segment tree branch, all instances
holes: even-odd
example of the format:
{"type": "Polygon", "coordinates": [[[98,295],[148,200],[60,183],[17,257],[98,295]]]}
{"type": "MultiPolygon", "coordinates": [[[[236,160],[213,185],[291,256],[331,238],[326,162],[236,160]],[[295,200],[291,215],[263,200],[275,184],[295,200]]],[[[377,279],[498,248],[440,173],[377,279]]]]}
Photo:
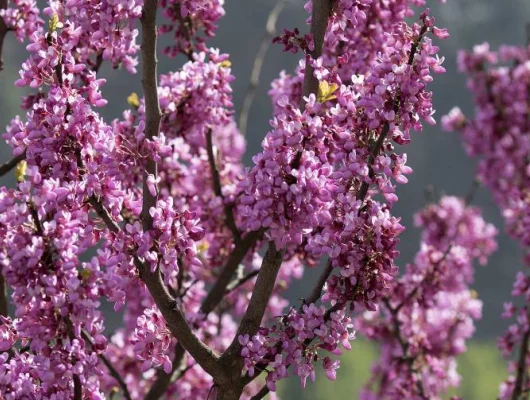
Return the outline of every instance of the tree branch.
{"type": "Polygon", "coordinates": [[[402,349],[403,355],[403,359],[407,364],[411,375],[416,376],[416,386],[418,391],[418,395],[424,400],[428,400],[424,387],[418,372],[414,366],[414,362],[416,358],[411,356],[408,354],[409,346],[408,342],[402,337],[399,321],[397,317],[398,311],[397,311],[391,307],[387,299],[381,300],[388,310],[392,317],[394,333],[395,338],[399,343],[402,349]]]}
{"type": "Polygon", "coordinates": [[[119,225],[113,220],[108,211],[104,206],[100,200],[99,200],[94,195],[89,198],[89,202],[92,206],[98,215],[103,221],[111,232],[118,233],[120,229],[119,225]]]}
{"type": "MultiPolygon", "coordinates": [[[[387,121],[384,126],[376,141],[373,144],[370,150],[369,157],[367,163],[369,167],[369,177],[371,181],[375,174],[373,167],[375,160],[382,148],[385,140],[387,137],[390,129],[390,125],[387,121]]],[[[415,55],[423,38],[427,31],[427,27],[423,26],[420,31],[418,38],[412,45],[407,64],[412,67],[415,55]]],[[[364,200],[367,194],[370,185],[371,184],[364,180],[357,194],[357,199],[364,200]]],[[[398,95],[393,101],[394,112],[397,116],[398,111],[399,111],[400,95],[398,95]]]]}
{"type": "MultiPolygon", "coordinates": [[[[369,167],[369,178],[372,179],[374,175],[373,165],[375,162],[375,160],[378,155],[389,132],[390,124],[386,123],[383,128],[377,140],[371,148],[367,163],[369,167]]],[[[364,200],[367,194],[370,185],[371,184],[364,180],[357,194],[357,200],[364,200]]]]}
{"type": "Polygon", "coordinates": [[[246,91],[239,118],[239,129],[242,135],[245,136],[247,131],[248,118],[259,82],[262,68],[266,54],[276,31],[276,24],[279,16],[285,6],[286,0],[278,0],[276,4],[269,14],[266,24],[266,30],[259,49],[253,63],[249,84],[246,91]]]}
{"type": "Polygon", "coordinates": [[[260,400],[264,398],[269,392],[270,391],[267,385],[264,385],[258,393],[252,397],[251,398],[250,400],[260,400]]]}
{"type": "MultiPolygon", "coordinates": [[[[242,368],[241,346],[238,339],[242,335],[253,336],[260,326],[267,305],[273,290],[276,278],[283,260],[284,251],[278,251],[273,242],[269,242],[269,246],[266,253],[246,312],[242,319],[236,336],[229,347],[221,357],[221,363],[238,370],[242,368]]],[[[313,1],[311,29],[314,43],[314,49],[309,55],[314,59],[321,56],[325,33],[328,23],[328,19],[331,13],[331,0],[313,1]]],[[[314,69],[306,60],[303,89],[303,94],[300,105],[302,111],[305,107],[304,97],[318,92],[318,81],[314,76],[314,69]]],[[[302,149],[295,156],[292,167],[297,168],[302,156],[302,149]]]]}
{"type": "Polygon", "coordinates": [[[3,275],[0,270],[0,315],[4,317],[8,317],[8,298],[7,287],[4,276],[3,275]]]}
{"type": "MultiPolygon", "coordinates": [[[[109,371],[112,377],[117,381],[123,392],[123,396],[124,396],[126,400],[131,400],[130,393],[125,382],[118,371],[114,367],[108,358],[104,354],[100,353],[98,356],[109,371]]],[[[87,332],[83,330],[81,333],[82,337],[93,347],[93,343],[90,337],[87,332]]]]}
{"type": "Polygon", "coordinates": [[[319,279],[314,287],[312,292],[310,296],[306,299],[304,299],[304,303],[307,304],[315,303],[321,296],[323,288],[327,280],[331,274],[333,270],[333,268],[331,260],[329,260],[324,270],[320,276],[319,279]]]}
{"type": "MultiPolygon", "coordinates": [[[[313,0],[312,4],[311,29],[311,33],[313,37],[314,46],[314,50],[309,53],[312,59],[316,59],[322,55],[322,51],[325,33],[327,28],[329,16],[331,15],[331,0],[313,0]]],[[[310,63],[306,60],[303,88],[303,94],[300,107],[303,110],[306,104],[304,98],[312,94],[317,94],[319,85],[318,79],[314,75],[314,69],[310,63]]]]}
{"type": "Polygon", "coordinates": [[[259,270],[254,270],[246,275],[234,280],[227,286],[226,290],[226,294],[228,294],[235,290],[256,276],[259,272],[259,270]]]}
{"type": "Polygon", "coordinates": [[[244,237],[241,241],[234,249],[231,254],[218,279],[204,300],[200,310],[204,315],[208,315],[219,303],[226,293],[226,287],[230,284],[232,277],[240,264],[246,255],[249,249],[255,245],[255,244],[263,234],[263,230],[250,232],[246,237],[244,237]]]}
{"type": "MultiPolygon", "coordinates": [[[[141,279],[145,283],[155,302],[165,319],[169,329],[174,337],[178,339],[179,345],[185,347],[181,350],[176,349],[176,353],[182,351],[181,360],[185,349],[190,352],[199,365],[214,378],[222,378],[224,373],[217,363],[218,358],[193,332],[189,326],[176,301],[169,293],[164,284],[159,269],[151,273],[150,266],[143,263],[135,256],[134,261],[139,273],[141,279]]],[[[107,210],[97,199],[91,197],[91,203],[100,217],[108,224],[109,230],[115,232],[119,232],[119,227],[111,220],[107,210]]]]}
{"type": "MultiPolygon", "coordinates": [[[[144,264],[135,256],[134,261],[142,280],[146,285],[154,300],[157,306],[163,315],[172,334],[178,341],[177,347],[175,351],[174,366],[180,365],[186,350],[192,355],[199,365],[215,379],[222,379],[224,372],[217,363],[218,358],[193,332],[189,326],[176,301],[169,293],[162,280],[159,269],[152,274],[149,266],[144,264]]],[[[160,398],[169,385],[174,374],[175,370],[170,374],[161,373],[147,394],[146,399],[154,400],[160,398]]],[[[114,232],[119,231],[119,227],[111,220],[107,210],[95,197],[92,197],[90,202],[98,214],[105,222],[110,230],[114,232]]],[[[242,250],[240,248],[238,252],[234,251],[233,253],[240,254],[242,250]]],[[[246,253],[241,256],[242,259],[246,253]]]]}
{"type": "MultiPolygon", "coordinates": [[[[4,40],[6,35],[9,30],[5,23],[4,18],[0,17],[0,71],[4,70],[3,69],[3,58],[2,56],[4,40]]],[[[8,0],[0,0],[0,9],[7,9],[8,4],[8,0]]]]}
{"type": "Polygon", "coordinates": [[[73,375],[74,391],[74,395],[73,399],[76,400],[83,400],[83,391],[81,382],[79,376],[76,374],[73,375]]]}
{"type": "MultiPolygon", "coordinates": [[[[189,326],[175,299],[169,293],[163,282],[160,270],[151,271],[150,266],[135,258],[135,264],[139,272],[139,276],[146,285],[155,302],[165,319],[169,330],[182,346],[192,355],[199,365],[217,381],[222,381],[226,374],[218,362],[218,357],[194,333],[189,326]]],[[[145,103],[145,118],[146,122],[145,133],[146,139],[150,140],[159,134],[161,114],[157,89],[157,59],[156,55],[157,33],[156,19],[158,0],[145,0],[141,19],[142,31],[142,81],[145,103]]],[[[148,159],[143,178],[143,202],[141,215],[143,226],[146,231],[152,229],[153,219],[148,211],[156,205],[156,196],[150,193],[147,183],[147,179],[150,174],[157,178],[157,163],[152,159],[148,159]]]]}
{"type": "MultiPolygon", "coordinates": [[[[161,114],[158,95],[157,72],[157,58],[156,54],[157,40],[156,14],[157,12],[158,0],[146,0],[144,6],[141,19],[142,31],[142,85],[144,93],[145,107],[145,139],[150,140],[159,134],[161,114]]],[[[152,195],[149,190],[147,183],[147,179],[150,174],[157,178],[157,163],[152,159],[148,159],[146,165],[143,178],[143,202],[141,216],[145,231],[152,228],[153,219],[149,212],[150,208],[156,206],[156,195],[152,195]]]]}
{"type": "MultiPolygon", "coordinates": [[[[314,44],[314,50],[308,54],[312,59],[316,59],[322,55],[322,51],[324,39],[329,17],[331,14],[331,4],[332,0],[312,0],[311,32],[314,44]]],[[[302,93],[302,97],[300,100],[300,109],[303,113],[306,105],[305,97],[307,97],[311,94],[317,95],[319,86],[319,81],[314,75],[314,69],[309,61],[309,57],[306,57],[306,61],[302,93]]],[[[295,156],[291,165],[292,169],[298,169],[303,153],[303,147],[295,156]]],[[[302,142],[302,147],[304,146],[305,138],[302,142]]]]}
{"type": "Polygon", "coordinates": [[[160,270],[158,269],[154,272],[150,272],[150,266],[135,258],[135,262],[141,278],[146,285],[155,302],[165,319],[168,327],[172,334],[178,341],[194,358],[201,367],[217,381],[222,381],[226,373],[218,362],[218,356],[196,336],[188,324],[175,299],[169,293],[163,282],[160,270]]]}
{"type": "Polygon", "coordinates": [[[222,192],[219,172],[217,166],[215,156],[213,151],[212,130],[208,129],[206,133],[206,140],[207,144],[206,149],[207,149],[208,159],[211,171],[213,184],[214,188],[214,192],[217,197],[220,197],[223,203],[225,212],[225,220],[226,224],[231,231],[233,235],[234,240],[237,246],[240,238],[240,234],[238,229],[236,225],[232,206],[226,204],[222,192]]]}
{"type": "MultiPolygon", "coordinates": [[[[227,288],[234,273],[250,248],[252,248],[262,235],[264,231],[260,230],[249,233],[233,250],[229,258],[216,282],[208,293],[201,306],[200,312],[206,317],[221,301],[227,292],[227,288]]],[[[161,370],[157,378],[150,389],[144,400],[157,400],[164,394],[175,375],[175,371],[181,363],[186,351],[179,342],[176,347],[175,354],[173,361],[173,370],[169,375],[161,370]]]]}
{"type": "MultiPolygon", "coordinates": [[[[521,343],[520,351],[517,366],[517,373],[514,388],[512,393],[511,400],[520,400],[523,390],[524,382],[527,370],[526,362],[528,355],[529,346],[530,338],[530,328],[528,328],[524,334],[521,343]]],[[[530,311],[527,310],[527,314],[530,319],[530,311]]]]}
{"type": "Polygon", "coordinates": [[[238,340],[239,336],[246,335],[253,336],[259,328],[275,284],[276,278],[283,260],[284,251],[278,251],[273,241],[271,241],[265,254],[249,304],[245,314],[242,319],[235,337],[228,349],[221,357],[221,363],[226,359],[229,364],[235,359],[237,360],[236,365],[238,365],[242,359],[240,355],[241,351],[241,345],[238,340]]]}
{"type": "MultiPolygon", "coordinates": [[[[160,370],[155,381],[150,388],[148,392],[144,398],[144,400],[157,400],[163,396],[167,390],[169,386],[176,378],[178,373],[181,369],[180,365],[184,359],[185,351],[183,347],[178,343],[175,350],[175,354],[172,361],[173,365],[173,370],[168,375],[164,370],[160,370]]],[[[184,374],[182,372],[181,376],[184,374]]]]}
{"type": "MultiPolygon", "coordinates": [[[[12,158],[12,159],[5,163],[1,165],[0,166],[0,176],[2,176],[6,174],[14,168],[16,167],[19,162],[23,161],[26,157],[26,152],[25,152],[21,154],[12,158]]],[[[1,17],[0,20],[2,20],[1,17]]]]}

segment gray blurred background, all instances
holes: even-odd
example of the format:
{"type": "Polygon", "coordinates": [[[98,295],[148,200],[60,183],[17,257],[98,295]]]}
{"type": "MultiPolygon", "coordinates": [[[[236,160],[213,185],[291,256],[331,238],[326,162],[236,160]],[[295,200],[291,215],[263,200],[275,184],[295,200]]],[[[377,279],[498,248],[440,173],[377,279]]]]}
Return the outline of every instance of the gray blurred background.
{"type": "MultiPolygon", "coordinates": [[[[525,0],[449,0],[443,5],[437,0],[428,0],[439,27],[448,27],[451,37],[445,41],[437,41],[441,48],[440,56],[445,56],[446,74],[436,76],[431,87],[435,94],[434,98],[437,121],[455,105],[459,105],[469,116],[472,112],[471,96],[466,89],[465,78],[456,71],[456,54],[458,49],[469,49],[475,44],[488,41],[494,50],[501,44],[523,44],[525,40],[525,24],[530,21],[530,2],[525,0]]],[[[412,225],[412,215],[426,203],[425,190],[431,184],[436,193],[465,196],[470,189],[476,164],[465,155],[458,134],[442,132],[439,125],[413,135],[411,144],[403,149],[408,155],[408,163],[414,170],[409,184],[398,187],[399,201],[394,209],[394,214],[401,217],[407,229],[401,236],[399,266],[413,259],[418,248],[419,232],[412,225]]],[[[484,303],[484,317],[478,324],[477,338],[492,340],[506,329],[506,322],[500,319],[503,301],[509,300],[511,286],[516,272],[521,266],[521,253],[517,245],[503,233],[502,220],[487,191],[479,188],[473,203],[481,207],[487,220],[494,223],[501,231],[499,238],[500,250],[492,257],[488,266],[477,270],[475,287],[484,303]]],[[[251,67],[264,33],[265,22],[275,0],[226,0],[226,17],[221,21],[217,35],[208,43],[229,54],[236,80],[233,85],[235,106],[238,113],[248,84],[251,67]]],[[[246,163],[250,165],[252,155],[260,150],[260,142],[268,130],[271,113],[271,106],[267,93],[270,83],[282,69],[292,72],[299,56],[282,52],[281,46],[273,45],[267,55],[249,121],[246,163]]],[[[20,64],[26,57],[25,46],[17,42],[12,35],[8,35],[4,51],[5,70],[0,73],[0,127],[4,127],[13,116],[20,112],[19,105],[23,91],[13,86],[20,64]]],[[[141,94],[140,78],[123,71],[115,71],[105,65],[99,74],[108,80],[102,91],[110,104],[100,112],[109,119],[120,117],[121,110],[127,107],[126,98],[133,90],[141,94]]],[[[304,0],[290,0],[280,16],[278,29],[298,27],[306,32],[305,20],[307,16],[303,8],[304,0]]],[[[293,288],[292,299],[306,294],[315,273],[311,273],[293,288]]],[[[160,73],[177,69],[184,60],[168,58],[160,55],[160,73]]],[[[5,162],[11,157],[10,150],[3,141],[0,145],[0,162],[5,162]]],[[[11,175],[0,180],[0,184],[12,185],[15,181],[11,175]]]]}

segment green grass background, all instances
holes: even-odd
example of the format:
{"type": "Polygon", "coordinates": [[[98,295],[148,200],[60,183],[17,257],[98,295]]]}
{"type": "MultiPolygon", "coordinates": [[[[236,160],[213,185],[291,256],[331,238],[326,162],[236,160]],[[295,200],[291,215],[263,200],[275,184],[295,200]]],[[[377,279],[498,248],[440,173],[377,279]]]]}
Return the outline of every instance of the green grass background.
{"type": "MultiPolygon", "coordinates": [[[[278,393],[281,399],[314,400],[323,400],[328,398],[355,400],[361,388],[368,378],[370,373],[370,367],[377,357],[377,350],[375,346],[368,342],[358,339],[353,343],[352,350],[341,355],[341,366],[338,372],[337,380],[333,382],[328,380],[322,370],[317,370],[317,379],[314,384],[309,381],[305,389],[301,388],[299,380],[295,377],[283,381],[278,387],[278,393]]],[[[458,395],[465,400],[479,400],[496,399],[498,394],[498,385],[507,377],[506,362],[502,358],[494,342],[487,341],[474,341],[469,344],[467,352],[458,358],[458,370],[462,378],[461,387],[446,394],[443,398],[448,399],[452,395],[458,395]]]]}

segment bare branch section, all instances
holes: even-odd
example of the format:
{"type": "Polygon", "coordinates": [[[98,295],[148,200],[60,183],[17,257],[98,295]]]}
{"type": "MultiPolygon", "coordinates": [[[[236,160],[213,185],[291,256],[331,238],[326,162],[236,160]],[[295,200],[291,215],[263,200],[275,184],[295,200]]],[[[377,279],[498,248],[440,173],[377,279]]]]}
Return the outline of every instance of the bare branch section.
{"type": "MultiPolygon", "coordinates": [[[[525,391],[525,387],[528,382],[524,382],[527,380],[527,373],[526,362],[528,355],[529,350],[530,334],[530,327],[525,332],[521,341],[521,345],[520,350],[516,373],[516,379],[514,387],[511,398],[511,400],[519,400],[523,397],[521,397],[525,391]]],[[[530,317],[530,311],[527,311],[528,316],[530,317]]]]}
{"type": "Polygon", "coordinates": [[[247,282],[255,277],[259,272],[259,270],[254,270],[246,275],[234,280],[228,285],[226,289],[226,293],[228,294],[232,292],[247,282]]]}
{"type": "MultiPolygon", "coordinates": [[[[314,0],[312,3],[311,31],[314,43],[314,49],[309,55],[314,59],[316,59],[322,55],[322,50],[329,17],[331,13],[331,0],[314,0]]],[[[308,96],[311,94],[317,94],[319,84],[318,80],[314,75],[314,69],[310,64],[306,62],[303,87],[303,95],[300,108],[304,109],[306,104],[304,97],[308,96]]]]}
{"type": "MultiPolygon", "coordinates": [[[[2,58],[4,40],[6,35],[9,30],[5,23],[4,19],[0,17],[0,71],[4,70],[3,69],[3,56],[2,58]]],[[[7,9],[8,4],[8,0],[0,0],[0,9],[7,9]]]]}
{"type": "Polygon", "coordinates": [[[304,303],[309,304],[314,303],[320,299],[324,285],[331,274],[333,270],[332,262],[329,260],[324,270],[320,276],[319,279],[314,287],[312,292],[310,296],[306,299],[304,299],[304,303]]]}
{"type": "MultiPolygon", "coordinates": [[[[157,58],[156,54],[157,44],[157,35],[156,16],[158,4],[158,0],[146,0],[141,18],[142,32],[142,84],[144,93],[145,105],[145,135],[146,139],[150,140],[159,134],[161,116],[161,112],[157,90],[158,86],[157,81],[157,58]]],[[[156,206],[156,195],[151,194],[147,184],[147,180],[149,175],[157,177],[157,163],[150,158],[147,162],[143,180],[143,204],[141,213],[144,230],[149,230],[152,226],[153,220],[149,212],[150,208],[156,206]]]]}
{"type": "Polygon", "coordinates": [[[83,389],[79,376],[76,374],[73,375],[74,389],[74,400],[83,400],[83,389]]]}
{"type": "Polygon", "coordinates": [[[103,221],[111,232],[118,233],[120,229],[119,225],[113,220],[108,211],[100,201],[94,196],[90,196],[89,202],[92,206],[98,215],[103,221]]]}
{"type": "Polygon", "coordinates": [[[209,129],[206,134],[206,146],[210,168],[211,170],[214,189],[215,195],[221,198],[223,202],[225,213],[226,222],[227,227],[231,230],[236,246],[239,244],[240,234],[235,222],[233,211],[233,206],[225,204],[221,186],[220,176],[215,157],[214,153],[212,135],[212,131],[213,130],[209,129]]]}
{"type": "Polygon", "coordinates": [[[16,167],[17,164],[25,159],[26,155],[25,151],[24,153],[13,158],[0,166],[0,176],[2,176],[6,174],[16,167]]]}
{"type": "Polygon", "coordinates": [[[258,239],[262,236],[263,232],[262,230],[249,233],[234,249],[220,275],[216,282],[204,300],[201,308],[201,312],[207,315],[217,306],[225,295],[227,286],[230,284],[232,277],[250,248],[254,246],[258,239]]]}
{"type": "Polygon", "coordinates": [[[254,61],[251,72],[250,80],[246,92],[240,113],[239,122],[239,129],[242,135],[245,136],[247,131],[248,119],[257,88],[258,89],[261,72],[266,55],[276,31],[276,26],[278,18],[286,4],[286,0],[279,0],[269,14],[266,24],[266,30],[259,49],[254,61]]]}
{"type": "Polygon", "coordinates": [[[237,334],[230,346],[221,358],[222,363],[225,359],[229,364],[235,359],[239,360],[236,364],[240,364],[242,360],[240,355],[241,351],[241,345],[237,337],[244,335],[253,336],[257,331],[260,325],[273,290],[277,275],[283,260],[284,252],[277,250],[274,242],[269,242],[268,248],[263,260],[247,310],[241,321],[237,334]]]}
{"type": "Polygon", "coordinates": [[[8,300],[7,287],[4,276],[3,276],[0,271],[0,315],[4,317],[8,317],[8,300]]]}

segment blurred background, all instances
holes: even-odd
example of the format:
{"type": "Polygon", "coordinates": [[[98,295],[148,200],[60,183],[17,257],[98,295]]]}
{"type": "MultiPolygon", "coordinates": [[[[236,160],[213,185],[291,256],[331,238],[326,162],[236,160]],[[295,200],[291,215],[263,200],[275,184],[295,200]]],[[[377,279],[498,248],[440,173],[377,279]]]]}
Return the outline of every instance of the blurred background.
{"type": "MultiPolygon", "coordinates": [[[[525,24],[530,22],[530,2],[526,0],[449,0],[444,5],[438,0],[427,0],[436,21],[436,26],[449,28],[450,38],[436,42],[441,48],[440,55],[445,56],[446,74],[436,76],[432,85],[437,121],[455,105],[461,106],[465,114],[472,115],[473,107],[464,77],[456,71],[456,57],[458,49],[470,49],[473,45],[487,41],[494,50],[501,44],[522,44],[526,42],[525,24]]],[[[508,322],[500,318],[503,302],[508,300],[516,271],[521,267],[521,251],[514,242],[504,234],[502,220],[487,191],[479,188],[472,203],[482,208],[486,220],[495,224],[501,232],[498,239],[500,247],[486,267],[477,269],[474,288],[484,303],[483,318],[477,325],[477,332],[467,355],[461,358],[459,368],[464,378],[462,387],[455,392],[467,400],[496,398],[498,383],[506,377],[505,364],[498,354],[495,343],[497,338],[506,328],[508,322]]],[[[398,187],[399,201],[393,209],[394,215],[402,217],[402,222],[407,229],[401,236],[399,265],[403,266],[412,260],[418,248],[419,231],[412,226],[412,215],[426,204],[426,189],[430,187],[437,197],[441,194],[465,196],[472,186],[475,163],[466,156],[457,134],[442,132],[438,125],[412,135],[412,143],[402,150],[408,154],[408,165],[414,169],[409,184],[398,187]]],[[[233,73],[236,77],[233,87],[235,111],[239,113],[248,84],[253,62],[264,35],[266,19],[277,1],[273,0],[225,0],[226,15],[221,21],[216,37],[210,40],[209,44],[230,55],[233,73]]],[[[342,358],[337,383],[328,382],[320,373],[318,384],[310,384],[306,390],[301,390],[297,381],[286,381],[279,390],[283,398],[309,400],[325,399],[331,394],[342,399],[357,399],[356,394],[368,375],[371,362],[377,355],[377,349],[358,338],[350,352],[342,358]]],[[[281,46],[272,45],[267,54],[249,120],[247,135],[248,144],[246,162],[250,166],[252,155],[259,151],[261,141],[268,130],[272,108],[267,93],[271,82],[282,70],[293,71],[299,56],[282,52],[281,46]]],[[[0,126],[2,131],[11,118],[20,112],[20,98],[24,91],[14,87],[20,65],[27,56],[25,45],[17,42],[12,35],[8,35],[4,49],[5,70],[0,73],[0,126]]],[[[122,110],[127,107],[126,97],[132,92],[141,93],[140,78],[105,65],[100,71],[99,76],[108,79],[102,93],[110,102],[101,112],[108,120],[119,118],[122,110]]],[[[302,32],[306,31],[305,21],[307,14],[303,9],[304,0],[288,0],[278,20],[278,29],[299,27],[302,32]]],[[[313,270],[293,288],[290,297],[294,300],[304,294],[319,272],[313,270]]],[[[176,70],[183,63],[184,59],[170,59],[160,55],[160,73],[176,70]]],[[[3,140],[0,144],[0,164],[10,159],[12,154],[3,140]]],[[[119,316],[109,317],[107,325],[110,332],[120,323],[119,316]]],[[[14,185],[14,178],[12,174],[0,179],[0,185],[14,185]]]]}

